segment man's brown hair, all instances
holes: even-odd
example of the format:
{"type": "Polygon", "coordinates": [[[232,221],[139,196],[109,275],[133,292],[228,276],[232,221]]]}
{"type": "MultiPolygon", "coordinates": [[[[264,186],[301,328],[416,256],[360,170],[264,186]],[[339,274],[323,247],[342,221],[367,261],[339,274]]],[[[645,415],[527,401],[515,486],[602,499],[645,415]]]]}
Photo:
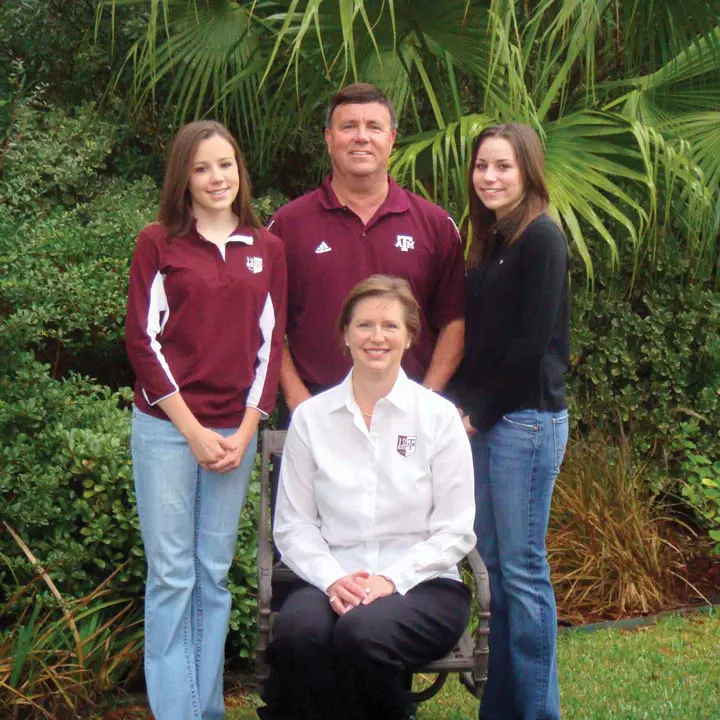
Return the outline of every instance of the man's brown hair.
{"type": "Polygon", "coordinates": [[[377,87],[368,83],[354,83],[344,88],[339,91],[332,97],[328,106],[325,123],[325,128],[330,129],[332,125],[332,118],[335,110],[338,106],[346,104],[357,104],[378,103],[387,108],[390,115],[391,130],[396,130],[397,126],[397,120],[395,110],[392,104],[385,94],[377,87]]]}

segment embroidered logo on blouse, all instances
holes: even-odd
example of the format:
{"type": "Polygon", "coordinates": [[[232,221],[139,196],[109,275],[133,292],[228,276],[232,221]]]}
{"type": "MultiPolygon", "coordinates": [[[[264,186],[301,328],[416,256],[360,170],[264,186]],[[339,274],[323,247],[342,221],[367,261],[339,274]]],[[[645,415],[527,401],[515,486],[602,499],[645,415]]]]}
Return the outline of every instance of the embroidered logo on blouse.
{"type": "Polygon", "coordinates": [[[417,436],[412,436],[398,435],[397,444],[397,451],[401,456],[406,457],[411,455],[416,451],[417,436]]]}
{"type": "Polygon", "coordinates": [[[404,235],[397,235],[395,247],[400,249],[403,252],[407,252],[414,249],[414,239],[412,236],[404,235]]]}
{"type": "Polygon", "coordinates": [[[263,261],[262,257],[255,257],[251,256],[246,258],[246,264],[249,271],[255,274],[262,272],[263,266],[263,261]]]}

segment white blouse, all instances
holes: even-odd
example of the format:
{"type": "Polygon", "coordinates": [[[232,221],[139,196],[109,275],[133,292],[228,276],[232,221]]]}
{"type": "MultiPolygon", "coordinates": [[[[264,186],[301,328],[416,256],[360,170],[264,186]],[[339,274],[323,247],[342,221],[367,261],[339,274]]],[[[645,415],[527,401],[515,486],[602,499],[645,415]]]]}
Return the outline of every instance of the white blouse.
{"type": "Polygon", "coordinates": [[[475,546],[474,521],[474,480],[470,445],[456,408],[448,401],[412,381],[401,371],[390,393],[375,404],[370,430],[366,426],[352,391],[351,372],[341,384],[303,402],[294,413],[284,448],[274,525],[274,539],[286,565],[306,581],[325,591],[335,580],[359,569],[390,577],[402,595],[420,582],[438,577],[460,579],[456,564],[475,546]]]}

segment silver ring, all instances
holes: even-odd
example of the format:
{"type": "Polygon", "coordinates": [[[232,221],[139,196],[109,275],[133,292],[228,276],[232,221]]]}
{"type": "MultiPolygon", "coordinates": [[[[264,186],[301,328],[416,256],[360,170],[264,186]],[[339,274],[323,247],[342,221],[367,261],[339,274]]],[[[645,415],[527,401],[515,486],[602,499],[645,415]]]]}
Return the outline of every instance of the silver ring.
{"type": "Polygon", "coordinates": [[[368,595],[371,593],[371,589],[368,587],[367,586],[364,590],[365,594],[368,595]]]}
{"type": "Polygon", "coordinates": [[[333,596],[329,598],[329,600],[330,604],[334,603],[338,598],[337,596],[333,596]]]}

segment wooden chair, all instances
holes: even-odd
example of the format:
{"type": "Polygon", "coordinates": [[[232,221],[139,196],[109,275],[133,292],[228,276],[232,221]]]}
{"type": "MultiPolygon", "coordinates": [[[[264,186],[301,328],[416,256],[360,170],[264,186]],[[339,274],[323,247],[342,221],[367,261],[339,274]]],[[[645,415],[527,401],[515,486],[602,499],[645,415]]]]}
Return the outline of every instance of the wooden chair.
{"type": "MultiPolygon", "coordinates": [[[[279,461],[287,432],[274,430],[263,430],[261,436],[261,449],[262,455],[261,478],[260,516],[258,536],[258,571],[259,575],[258,630],[255,658],[255,675],[261,687],[269,676],[270,669],[266,660],[266,651],[272,635],[272,627],[276,613],[271,606],[273,590],[296,579],[296,575],[280,562],[274,562],[271,532],[271,495],[270,468],[272,460],[279,461]]],[[[443,686],[449,673],[458,673],[461,683],[477,698],[481,697],[487,677],[490,593],[487,570],[478,552],[474,550],[463,560],[463,565],[469,569],[474,579],[477,625],[473,637],[467,630],[453,651],[443,658],[414,671],[423,674],[436,674],[435,680],[426,688],[418,692],[408,691],[409,702],[422,702],[434,696],[443,686]]]]}

